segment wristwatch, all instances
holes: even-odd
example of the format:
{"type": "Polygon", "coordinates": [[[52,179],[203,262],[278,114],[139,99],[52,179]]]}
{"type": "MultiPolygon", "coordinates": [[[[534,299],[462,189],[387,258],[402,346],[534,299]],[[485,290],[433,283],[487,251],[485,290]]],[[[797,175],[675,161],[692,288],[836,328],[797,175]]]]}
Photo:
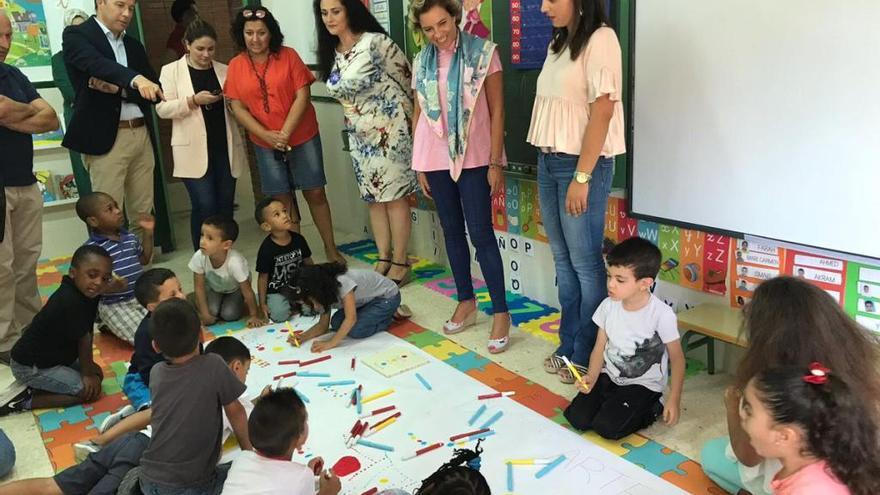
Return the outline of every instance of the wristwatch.
{"type": "Polygon", "coordinates": [[[584,172],[578,171],[574,171],[574,179],[577,183],[582,184],[589,184],[592,178],[591,174],[584,172]]]}

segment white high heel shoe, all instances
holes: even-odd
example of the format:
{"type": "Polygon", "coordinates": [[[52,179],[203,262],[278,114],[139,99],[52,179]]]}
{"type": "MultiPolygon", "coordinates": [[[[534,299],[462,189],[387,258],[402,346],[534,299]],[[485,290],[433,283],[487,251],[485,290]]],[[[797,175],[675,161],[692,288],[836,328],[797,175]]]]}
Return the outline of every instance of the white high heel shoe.
{"type": "Polygon", "coordinates": [[[443,330],[444,334],[449,335],[457,334],[471,326],[473,326],[476,322],[477,313],[480,310],[476,309],[467,316],[459,324],[450,320],[446,321],[443,326],[443,330]]]}
{"type": "Polygon", "coordinates": [[[506,351],[509,346],[511,342],[509,332],[512,325],[509,315],[508,316],[508,335],[505,336],[498,339],[488,339],[487,350],[492,354],[498,354],[506,351]]]}

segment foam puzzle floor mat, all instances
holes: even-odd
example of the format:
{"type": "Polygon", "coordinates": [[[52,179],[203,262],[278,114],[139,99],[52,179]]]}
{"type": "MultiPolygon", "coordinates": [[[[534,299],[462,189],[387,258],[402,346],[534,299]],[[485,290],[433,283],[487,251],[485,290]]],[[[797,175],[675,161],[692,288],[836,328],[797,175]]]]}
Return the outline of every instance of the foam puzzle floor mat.
{"type": "MultiPolygon", "coordinates": [[[[33,411],[49,457],[57,473],[74,464],[73,444],[97,435],[97,428],[106,416],[128,403],[121,387],[131,353],[131,347],[114,337],[95,333],[95,360],[105,373],[102,398],[95,403],[54,410],[33,411]]],[[[495,390],[516,392],[512,399],[565,428],[572,429],[562,414],[570,399],[556,394],[455,343],[441,335],[408,321],[393,326],[389,332],[495,390]]],[[[639,434],[634,434],[617,441],[605,440],[588,431],[580,436],[602,448],[629,461],[691,493],[710,495],[722,495],[726,493],[708,479],[697,462],[639,434]]],[[[539,338],[558,342],[558,310],[520,295],[507,292],[513,322],[522,330],[539,338]]],[[[454,297],[454,284],[447,268],[425,260],[413,258],[413,281],[450,297],[454,297]]],[[[69,258],[42,260],[37,270],[40,293],[44,300],[56,289],[69,267],[69,258]]],[[[359,241],[341,246],[340,250],[347,255],[369,263],[374,262],[377,256],[373,241],[359,241]]],[[[243,320],[214,325],[208,328],[207,340],[223,335],[231,335],[247,330],[243,320]]],[[[488,293],[480,280],[475,286],[481,308],[485,310],[489,303],[488,293]]]]}

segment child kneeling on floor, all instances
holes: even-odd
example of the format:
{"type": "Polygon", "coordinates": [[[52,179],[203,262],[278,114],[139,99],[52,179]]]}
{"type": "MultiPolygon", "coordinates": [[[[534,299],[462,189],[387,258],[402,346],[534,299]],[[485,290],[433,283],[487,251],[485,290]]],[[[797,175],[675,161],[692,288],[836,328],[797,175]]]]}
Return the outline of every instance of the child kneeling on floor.
{"type": "Polygon", "coordinates": [[[0,416],[19,411],[40,408],[59,408],[96,400],[101,395],[102,369],[93,361],[92,334],[100,297],[110,281],[112,260],[105,250],[96,246],[81,246],[74,253],[68,275],[64,276],[59,287],[33,319],[11,350],[11,371],[15,378],[28,387],[0,408],[0,416]]]}
{"type": "MultiPolygon", "coordinates": [[[[321,315],[318,322],[297,338],[302,342],[321,336],[329,331],[335,332],[331,339],[313,342],[311,352],[324,352],[337,346],[346,336],[358,339],[366,338],[388,329],[400,306],[401,298],[398,286],[393,281],[373,270],[347,269],[346,265],[335,263],[302,266],[297,273],[294,284],[286,291],[292,307],[306,305],[321,315]],[[330,310],[342,307],[331,318],[330,310]]],[[[296,336],[292,335],[287,339],[293,344],[296,336]]]]}
{"type": "Polygon", "coordinates": [[[582,381],[577,384],[579,393],[563,413],[571,425],[579,430],[593,430],[606,439],[619,439],[649,426],[662,414],[667,425],[672,426],[678,422],[685,367],[685,363],[674,311],[650,291],[660,267],[661,251],[646,239],[631,238],[615,246],[607,255],[609,297],[602,302],[592,318],[599,328],[597,340],[582,381]],[[670,391],[664,405],[661,401],[670,370],[672,375],[670,391]]]}

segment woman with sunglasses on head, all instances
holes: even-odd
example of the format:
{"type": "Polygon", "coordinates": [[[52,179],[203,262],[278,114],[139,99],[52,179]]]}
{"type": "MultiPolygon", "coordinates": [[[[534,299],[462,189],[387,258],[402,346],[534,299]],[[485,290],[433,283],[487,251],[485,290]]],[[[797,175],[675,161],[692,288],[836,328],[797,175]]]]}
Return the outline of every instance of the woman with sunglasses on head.
{"type": "Polygon", "coordinates": [[[201,226],[206,218],[218,214],[232,219],[233,215],[236,180],[244,166],[245,156],[241,134],[235,119],[228,116],[221,88],[227,76],[227,66],[214,60],[217,36],[213,27],[197,17],[187,25],[183,37],[186,53],[178,60],[162,67],[160,80],[166,95],[166,100],[157,104],[156,111],[161,118],[172,119],[172,150],[174,161],[173,175],[183,180],[192,202],[191,237],[194,251],[199,249],[201,226]]]}
{"type": "Polygon", "coordinates": [[[299,230],[294,190],[301,190],[322,239],[327,260],[331,262],[345,262],[335,245],[330,208],[324,188],[326,184],[320,138],[315,110],[310,100],[310,85],[316,80],[294,49],[282,45],[283,37],[279,24],[270,11],[263,7],[247,6],[238,12],[232,24],[231,32],[233,40],[241,52],[230,61],[224,92],[239,123],[247,129],[254,146],[263,194],[277,199],[284,204],[294,220],[295,230],[299,230]]]}
{"type": "Polygon", "coordinates": [[[411,117],[412,113],[411,70],[406,57],[360,0],[313,0],[318,36],[319,71],[328,88],[328,93],[342,103],[355,175],[362,199],[368,203],[373,234],[377,245],[379,258],[375,270],[400,285],[406,284],[410,276],[407,249],[411,228],[410,209],[407,197],[418,188],[415,173],[410,167],[412,152],[411,117]]]}

